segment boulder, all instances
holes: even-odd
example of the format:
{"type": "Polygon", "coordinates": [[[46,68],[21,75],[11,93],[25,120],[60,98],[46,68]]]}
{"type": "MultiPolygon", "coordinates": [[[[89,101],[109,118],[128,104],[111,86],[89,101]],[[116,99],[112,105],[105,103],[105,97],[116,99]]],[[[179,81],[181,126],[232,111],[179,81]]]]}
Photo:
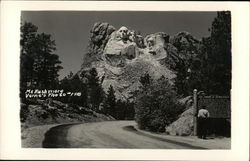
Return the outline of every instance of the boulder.
{"type": "Polygon", "coordinates": [[[173,123],[166,127],[166,133],[170,134],[171,135],[184,136],[188,136],[193,134],[193,110],[194,109],[190,108],[188,109],[182,113],[180,117],[175,121],[173,123]]]}
{"type": "Polygon", "coordinates": [[[166,132],[171,135],[175,135],[184,136],[192,135],[193,131],[193,98],[192,96],[189,96],[182,98],[178,100],[178,104],[179,102],[180,106],[184,106],[186,110],[179,116],[179,118],[168,126],[166,128],[166,132]]]}

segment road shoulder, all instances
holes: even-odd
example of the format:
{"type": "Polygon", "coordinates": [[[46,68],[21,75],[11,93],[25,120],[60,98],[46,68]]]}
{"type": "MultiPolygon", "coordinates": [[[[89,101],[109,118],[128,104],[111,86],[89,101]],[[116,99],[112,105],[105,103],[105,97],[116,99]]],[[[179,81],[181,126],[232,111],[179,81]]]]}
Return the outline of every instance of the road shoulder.
{"type": "Polygon", "coordinates": [[[177,142],[184,143],[197,147],[202,147],[208,149],[231,149],[231,138],[223,137],[208,137],[206,140],[198,138],[195,136],[176,136],[168,135],[165,133],[154,133],[142,130],[141,130],[136,126],[134,126],[135,129],[140,132],[145,134],[164,139],[175,141],[177,142]]]}

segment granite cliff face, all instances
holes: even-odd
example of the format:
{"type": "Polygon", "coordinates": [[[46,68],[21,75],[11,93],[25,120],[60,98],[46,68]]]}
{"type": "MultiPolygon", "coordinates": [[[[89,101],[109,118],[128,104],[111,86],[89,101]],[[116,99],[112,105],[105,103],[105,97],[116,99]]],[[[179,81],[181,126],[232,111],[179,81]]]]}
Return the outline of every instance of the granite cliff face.
{"type": "MultiPolygon", "coordinates": [[[[173,78],[176,78],[176,73],[173,69],[175,68],[176,64],[183,60],[185,56],[180,56],[179,50],[169,41],[178,42],[176,37],[170,38],[166,33],[160,32],[148,35],[144,37],[138,34],[134,31],[123,26],[117,30],[112,26],[107,23],[96,23],[91,30],[91,35],[88,47],[88,52],[85,54],[82,66],[79,72],[86,71],[92,68],[96,68],[98,73],[99,78],[102,78],[102,86],[106,92],[110,85],[114,86],[116,97],[119,99],[125,100],[131,98],[131,93],[140,87],[139,78],[147,72],[152,78],[157,79],[163,76],[169,79],[173,84],[173,78]]],[[[182,43],[181,41],[178,45],[182,43]]]]}

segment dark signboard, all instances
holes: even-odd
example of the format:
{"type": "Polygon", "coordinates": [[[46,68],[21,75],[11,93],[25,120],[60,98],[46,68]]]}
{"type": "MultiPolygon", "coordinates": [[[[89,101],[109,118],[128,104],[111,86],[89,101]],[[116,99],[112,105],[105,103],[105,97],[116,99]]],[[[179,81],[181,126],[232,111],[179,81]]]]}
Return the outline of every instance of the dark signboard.
{"type": "Polygon", "coordinates": [[[231,108],[230,104],[231,104],[229,96],[198,96],[198,109],[199,109],[204,105],[205,105],[210,114],[210,117],[213,118],[231,118],[231,108]]]}

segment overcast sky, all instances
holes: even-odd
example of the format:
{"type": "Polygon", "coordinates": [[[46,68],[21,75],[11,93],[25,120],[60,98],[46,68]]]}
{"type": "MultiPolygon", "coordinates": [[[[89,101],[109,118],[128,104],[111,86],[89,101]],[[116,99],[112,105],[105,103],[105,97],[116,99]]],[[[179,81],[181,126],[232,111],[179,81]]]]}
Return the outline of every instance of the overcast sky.
{"type": "Polygon", "coordinates": [[[140,31],[143,36],[157,32],[165,32],[171,36],[181,31],[185,31],[189,32],[198,39],[209,36],[208,28],[211,27],[212,21],[216,16],[216,12],[134,12],[128,11],[128,12],[86,11],[22,11],[22,21],[26,21],[31,22],[38,27],[38,32],[42,32],[53,35],[51,36],[56,42],[57,49],[55,53],[59,55],[63,68],[60,72],[60,79],[67,75],[71,70],[74,74],[79,70],[83,60],[83,55],[86,50],[90,35],[90,30],[95,22],[107,22],[112,25],[118,30],[121,26],[125,26],[136,31],[140,31]]]}

